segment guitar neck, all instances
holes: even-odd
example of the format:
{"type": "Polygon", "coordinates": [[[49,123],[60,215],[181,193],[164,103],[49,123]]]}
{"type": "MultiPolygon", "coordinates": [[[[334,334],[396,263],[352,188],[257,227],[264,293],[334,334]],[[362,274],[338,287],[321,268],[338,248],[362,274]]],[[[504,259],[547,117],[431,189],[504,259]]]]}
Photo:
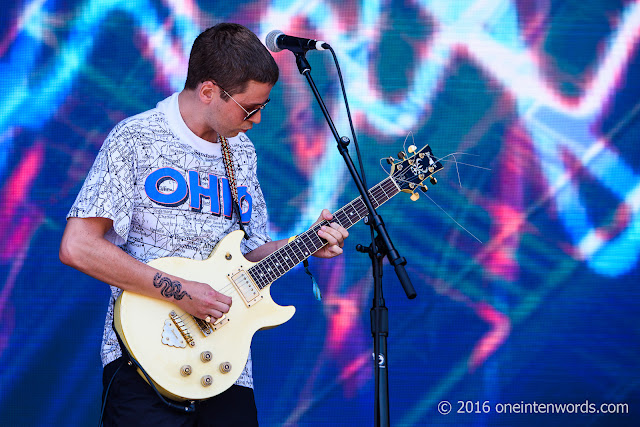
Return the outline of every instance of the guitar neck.
{"type": "MultiPolygon", "coordinates": [[[[318,250],[327,245],[327,241],[319,237],[317,233],[321,226],[330,223],[324,220],[301,234],[294,240],[274,252],[252,267],[248,269],[249,274],[260,289],[266,287],[301,262],[308,258],[318,250]]],[[[368,208],[360,196],[333,214],[334,218],[331,222],[335,222],[347,229],[354,225],[368,214],[368,208]]],[[[374,208],[378,207],[400,192],[399,188],[390,176],[369,190],[370,197],[374,208]]]]}

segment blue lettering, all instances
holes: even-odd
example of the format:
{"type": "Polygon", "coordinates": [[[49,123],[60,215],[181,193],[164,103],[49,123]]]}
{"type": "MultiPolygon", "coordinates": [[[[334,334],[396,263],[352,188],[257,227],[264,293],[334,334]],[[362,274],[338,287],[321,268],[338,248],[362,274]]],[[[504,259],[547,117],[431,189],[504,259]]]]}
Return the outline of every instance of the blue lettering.
{"type": "Polygon", "coordinates": [[[241,218],[243,223],[249,223],[251,218],[252,210],[252,196],[247,192],[247,187],[241,186],[243,187],[238,187],[238,194],[240,209],[242,210],[243,203],[246,199],[247,205],[247,211],[241,211],[241,218]]]}
{"type": "Polygon", "coordinates": [[[224,206],[223,207],[223,212],[226,218],[232,218],[232,197],[229,182],[227,178],[220,178],[222,185],[222,196],[224,206]]]}
{"type": "Polygon", "coordinates": [[[201,211],[201,203],[202,197],[206,197],[210,199],[211,203],[211,213],[215,214],[219,214],[219,204],[218,181],[218,177],[209,173],[209,188],[200,185],[199,175],[197,171],[188,171],[189,179],[190,207],[195,210],[201,211]],[[214,206],[217,207],[217,211],[214,211],[214,206]]]}
{"type": "Polygon", "coordinates": [[[160,205],[174,207],[179,205],[185,202],[189,189],[186,181],[182,175],[176,170],[169,168],[163,168],[155,171],[148,175],[145,181],[145,190],[147,195],[151,200],[160,205]],[[161,184],[168,180],[172,180],[176,183],[176,187],[171,193],[164,193],[160,191],[161,184]]]}
{"type": "MultiPolygon", "coordinates": [[[[237,187],[240,208],[241,206],[241,221],[246,224],[250,222],[252,211],[252,198],[245,186],[237,187]],[[242,211],[243,201],[247,201],[247,210],[242,211]]],[[[232,197],[229,182],[227,178],[219,178],[222,183],[224,207],[224,215],[228,218],[232,218],[232,197]]]]}

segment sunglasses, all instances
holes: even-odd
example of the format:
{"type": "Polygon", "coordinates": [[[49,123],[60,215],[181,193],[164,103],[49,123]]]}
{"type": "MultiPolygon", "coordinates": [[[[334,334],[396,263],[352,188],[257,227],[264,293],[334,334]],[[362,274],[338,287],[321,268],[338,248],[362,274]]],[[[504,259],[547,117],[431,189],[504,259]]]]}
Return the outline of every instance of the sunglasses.
{"type": "Polygon", "coordinates": [[[268,99],[262,104],[253,110],[249,112],[228,93],[227,91],[220,87],[227,96],[231,99],[244,111],[246,115],[243,120],[244,121],[248,120],[250,118],[260,111],[264,109],[267,104],[269,103],[270,99],[268,99]]]}

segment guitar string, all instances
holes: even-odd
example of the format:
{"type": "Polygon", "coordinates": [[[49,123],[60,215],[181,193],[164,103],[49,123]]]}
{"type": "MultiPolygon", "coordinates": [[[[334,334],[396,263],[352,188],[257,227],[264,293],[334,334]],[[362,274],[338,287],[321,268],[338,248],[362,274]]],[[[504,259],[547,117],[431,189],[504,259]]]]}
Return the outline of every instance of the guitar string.
{"type": "MultiPolygon", "coordinates": [[[[490,171],[492,169],[476,165],[469,164],[457,161],[456,155],[463,155],[478,156],[478,155],[469,153],[459,152],[455,152],[446,155],[440,158],[436,158],[436,162],[449,162],[451,161],[446,159],[449,157],[453,157],[453,162],[456,166],[456,171],[460,187],[462,187],[458,166],[458,164],[464,165],[484,170],[490,171]]],[[[480,243],[484,243],[480,239],[467,229],[450,215],[450,214],[431,198],[428,194],[425,193],[425,196],[460,228],[473,238],[480,243]]],[[[399,178],[403,182],[408,183],[412,183],[405,179],[399,178]]],[[[381,166],[382,164],[382,158],[381,160],[381,166]]]]}
{"type": "MultiPolygon", "coordinates": [[[[263,288],[299,263],[302,259],[295,262],[286,250],[293,248],[300,251],[303,247],[305,251],[304,256],[307,256],[324,246],[326,242],[316,236],[317,230],[323,225],[329,224],[329,221],[325,221],[316,224],[309,230],[301,235],[290,244],[271,254],[263,260],[265,262],[251,268],[258,273],[254,279],[260,288],[263,288]],[[275,279],[271,280],[274,269],[276,272],[275,279]],[[306,244],[310,242],[310,247],[306,244]],[[256,279],[259,275],[260,280],[256,279]],[[265,280],[266,275],[266,282],[261,280],[265,280]]],[[[367,210],[360,196],[333,214],[335,219],[330,222],[336,222],[345,227],[350,227],[360,220],[367,210]],[[357,221],[352,221],[347,213],[355,211],[358,215],[357,221]]],[[[378,206],[385,202],[398,193],[397,187],[390,178],[385,180],[373,187],[369,191],[375,199],[374,202],[378,206]],[[384,199],[381,203],[379,199],[384,195],[384,199]]]]}

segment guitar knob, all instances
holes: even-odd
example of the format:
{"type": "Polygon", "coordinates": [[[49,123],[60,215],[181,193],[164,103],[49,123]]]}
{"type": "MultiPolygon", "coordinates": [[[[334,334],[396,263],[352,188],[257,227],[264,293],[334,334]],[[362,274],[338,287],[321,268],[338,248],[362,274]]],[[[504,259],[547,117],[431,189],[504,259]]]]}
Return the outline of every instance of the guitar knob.
{"type": "Polygon", "coordinates": [[[430,181],[432,185],[436,185],[437,184],[437,180],[436,178],[432,176],[430,179],[430,181]]]}
{"type": "Polygon", "coordinates": [[[413,201],[417,201],[419,198],[420,197],[418,193],[412,193],[411,197],[409,198],[413,201]]]}
{"type": "Polygon", "coordinates": [[[180,374],[185,377],[191,375],[192,371],[192,367],[189,365],[183,365],[180,369],[180,374]]]}
{"type": "Polygon", "coordinates": [[[209,351],[205,351],[201,353],[200,357],[202,362],[210,362],[212,358],[212,353],[209,351]]]}
{"type": "Polygon", "coordinates": [[[203,387],[207,387],[213,384],[213,380],[211,375],[206,375],[201,378],[201,383],[203,387]]]}
{"type": "Polygon", "coordinates": [[[232,366],[230,362],[224,362],[220,364],[219,368],[222,373],[225,374],[230,372],[232,368],[232,366]]]}
{"type": "Polygon", "coordinates": [[[407,150],[410,153],[414,153],[416,151],[417,147],[414,145],[410,145],[407,150]]]}

